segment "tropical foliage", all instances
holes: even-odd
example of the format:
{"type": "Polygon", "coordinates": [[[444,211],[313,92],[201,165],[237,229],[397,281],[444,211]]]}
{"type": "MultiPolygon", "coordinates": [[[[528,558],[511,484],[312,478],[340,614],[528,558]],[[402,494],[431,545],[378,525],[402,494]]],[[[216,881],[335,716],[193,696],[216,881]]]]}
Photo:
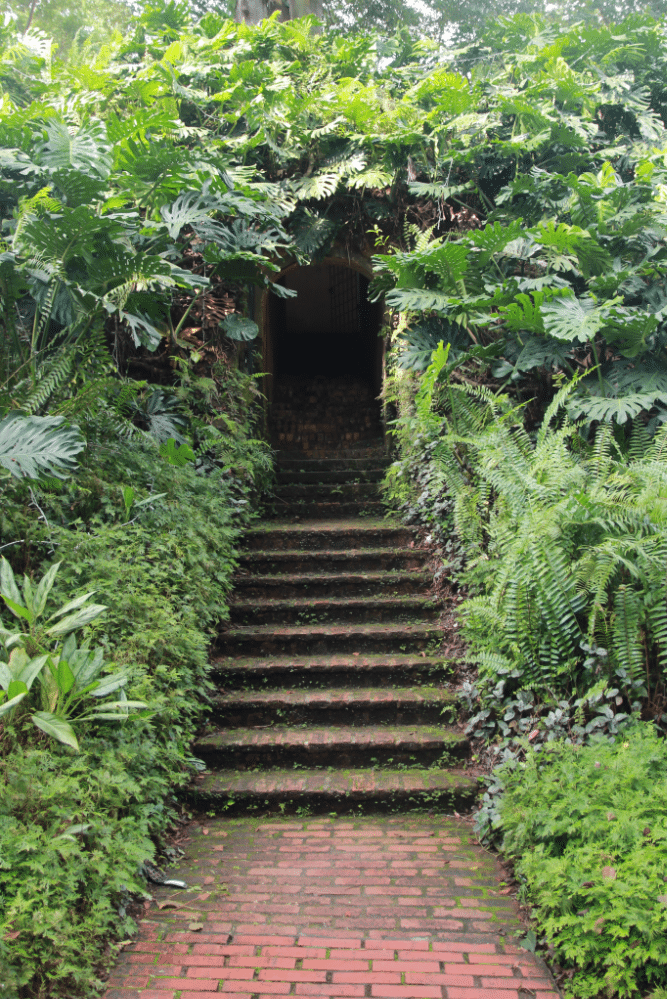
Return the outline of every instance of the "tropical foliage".
{"type": "MultiPolygon", "coordinates": [[[[171,2],[152,4],[127,21],[127,32],[61,33],[62,62],[38,26],[20,37],[9,19],[0,30],[0,528],[3,556],[3,619],[0,835],[10,883],[1,903],[0,952],[6,995],[92,991],[101,937],[129,932],[128,893],[142,891],[137,869],[174,817],[173,791],[191,773],[188,746],[208,691],[206,645],[225,612],[236,537],[272,467],[255,403],[259,295],[289,295],[278,279],[283,263],[321,261],[333,248],[375,255],[374,293],[398,314],[385,403],[396,408],[399,459],[390,486],[449,548],[452,568],[471,591],[460,618],[480,675],[471,698],[480,731],[505,733],[507,750],[528,718],[549,743],[565,731],[584,742],[597,732],[612,740],[639,710],[662,717],[667,643],[664,501],[667,364],[666,53],[662,24],[632,10],[615,26],[596,14],[581,22],[532,14],[496,18],[455,50],[405,24],[387,32],[401,5],[378,2],[368,14],[379,34],[350,32],[358,6],[337,5],[338,30],[317,33],[312,19],[246,25],[171,2]],[[74,638],[38,630],[45,578],[58,608],[95,596],[107,609],[74,638]],[[119,680],[138,711],[118,725],[130,706],[120,696],[102,719],[88,705],[119,680]],[[56,716],[63,743],[33,719],[56,716]],[[12,632],[18,607],[30,627],[12,632]]],[[[548,930],[568,956],[565,923],[548,930]]],[[[86,11],[115,11],[113,0],[92,0],[86,11]]],[[[502,811],[492,795],[486,825],[492,829],[502,811]]],[[[487,13],[482,3],[470,9],[469,30],[487,13]]],[[[438,29],[455,14],[433,4],[438,29]]]]}
{"type": "Polygon", "coordinates": [[[418,88],[431,105],[438,145],[415,169],[429,174],[429,181],[414,180],[411,191],[440,201],[442,212],[451,217],[454,202],[469,231],[453,236],[408,230],[409,250],[375,257],[381,273],[376,283],[390,305],[414,317],[402,337],[407,345],[400,364],[423,369],[439,339],[450,342],[454,351],[494,347],[493,380],[520,400],[535,399],[530,412],[534,423],[553,393],[553,373],[583,374],[567,404],[571,416],[626,424],[640,413],[649,413],[651,431],[667,414],[667,376],[664,273],[665,204],[662,35],[647,19],[629,19],[618,36],[610,29],[575,28],[559,33],[553,24],[524,15],[488,34],[496,45],[470,63],[470,83],[449,79],[449,95],[425,81],[418,88]],[[442,130],[443,102],[455,99],[458,112],[442,130]]]}

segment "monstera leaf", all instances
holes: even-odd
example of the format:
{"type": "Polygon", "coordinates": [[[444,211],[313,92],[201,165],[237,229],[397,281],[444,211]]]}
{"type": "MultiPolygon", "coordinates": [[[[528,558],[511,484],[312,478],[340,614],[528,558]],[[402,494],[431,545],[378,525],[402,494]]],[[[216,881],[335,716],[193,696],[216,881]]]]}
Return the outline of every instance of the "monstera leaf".
{"type": "Polygon", "coordinates": [[[253,340],[258,336],[259,330],[258,326],[254,321],[235,313],[230,313],[220,324],[226,336],[233,340],[244,342],[248,342],[253,340]]]}
{"type": "Polygon", "coordinates": [[[91,122],[82,126],[77,130],[72,129],[62,122],[51,121],[46,124],[47,139],[38,151],[39,164],[52,170],[61,170],[73,168],[86,174],[106,179],[111,172],[112,158],[110,152],[111,147],[107,139],[105,126],[99,122],[91,122]]]}
{"type": "Polygon", "coordinates": [[[541,307],[541,314],[545,331],[551,336],[559,340],[571,342],[575,341],[584,342],[591,340],[604,324],[604,316],[593,300],[588,297],[576,298],[571,295],[556,298],[541,307]]]}
{"type": "Polygon", "coordinates": [[[85,442],[78,427],[68,427],[62,417],[42,417],[13,414],[0,421],[0,464],[17,478],[39,479],[44,476],[53,476],[63,479],[76,469],[75,456],[84,448],[85,442]]]}

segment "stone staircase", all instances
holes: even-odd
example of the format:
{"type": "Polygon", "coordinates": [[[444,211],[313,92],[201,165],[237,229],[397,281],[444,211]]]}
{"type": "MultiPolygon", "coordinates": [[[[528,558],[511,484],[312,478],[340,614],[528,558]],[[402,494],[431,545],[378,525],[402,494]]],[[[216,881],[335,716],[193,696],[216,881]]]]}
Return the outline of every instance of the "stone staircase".
{"type": "Polygon", "coordinates": [[[377,490],[386,462],[378,442],[364,457],[309,458],[280,456],[274,516],[246,533],[231,611],[231,626],[220,635],[213,666],[219,689],[206,733],[197,742],[194,753],[207,764],[193,790],[199,808],[229,812],[344,812],[431,807],[450,812],[471,809],[478,784],[463,769],[470,747],[457,722],[457,698],[447,685],[448,667],[437,651],[443,635],[438,623],[439,608],[430,591],[431,579],[412,529],[384,518],[377,490]]]}
{"type": "Polygon", "coordinates": [[[348,378],[338,379],[286,377],[276,381],[271,414],[273,446],[281,451],[312,458],[325,458],[334,452],[340,457],[342,449],[360,449],[367,442],[374,446],[381,432],[378,408],[370,386],[364,381],[348,378]]]}

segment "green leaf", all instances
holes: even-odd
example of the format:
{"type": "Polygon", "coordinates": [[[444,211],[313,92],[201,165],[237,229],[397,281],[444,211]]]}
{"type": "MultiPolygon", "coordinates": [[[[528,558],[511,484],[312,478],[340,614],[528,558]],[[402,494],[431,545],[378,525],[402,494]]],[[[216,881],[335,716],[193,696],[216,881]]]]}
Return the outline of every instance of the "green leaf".
{"type": "Polygon", "coordinates": [[[56,679],[60,692],[67,695],[74,686],[75,682],[75,677],[67,661],[61,658],[58,663],[56,679]]]}
{"type": "Polygon", "coordinates": [[[107,140],[105,126],[100,122],[90,122],[75,130],[60,122],[52,120],[46,123],[47,140],[39,149],[37,159],[40,164],[52,170],[60,170],[71,167],[104,179],[109,176],[113,160],[110,154],[110,145],[107,140]]]}
{"type": "Polygon", "coordinates": [[[515,296],[515,301],[504,307],[499,310],[504,317],[504,323],[508,330],[520,332],[527,331],[538,333],[544,333],[544,327],[541,309],[545,298],[545,292],[537,290],[532,293],[532,297],[526,293],[520,292],[515,296]]]}
{"type": "Polygon", "coordinates": [[[77,468],[74,458],[86,445],[78,427],[67,427],[63,417],[39,417],[14,414],[0,421],[0,464],[18,478],[38,479],[44,476],[51,476],[63,479],[77,468]]]}
{"type": "Polygon", "coordinates": [[[91,598],[96,591],[92,591],[73,599],[60,608],[49,617],[46,621],[51,621],[56,618],[66,614],[78,608],[91,598]]]}
{"type": "Polygon", "coordinates": [[[62,717],[49,712],[42,711],[33,714],[31,717],[34,724],[40,729],[60,742],[73,748],[78,751],[79,749],[79,744],[70,724],[62,717]]]}
{"type": "Polygon", "coordinates": [[[39,617],[43,613],[48,596],[54,584],[55,577],[62,562],[58,562],[51,566],[42,578],[35,591],[34,600],[35,617],[39,617]]]}
{"type": "Polygon", "coordinates": [[[25,698],[26,694],[25,692],[21,692],[16,696],[0,705],[0,717],[3,716],[11,711],[25,698]]]}
{"type": "Polygon", "coordinates": [[[290,191],[301,201],[322,199],[334,195],[340,181],[340,174],[328,173],[323,174],[316,174],[308,177],[304,176],[294,181],[290,182],[290,191]]]}
{"type": "Polygon", "coordinates": [[[492,225],[488,223],[484,229],[471,232],[470,241],[480,249],[479,262],[486,265],[493,255],[504,250],[507,245],[514,240],[520,238],[522,230],[522,219],[515,219],[508,225],[497,222],[492,225]]]}
{"type": "Polygon", "coordinates": [[[27,574],[24,574],[23,583],[23,593],[24,603],[29,615],[29,620],[33,621],[35,617],[34,604],[34,596],[31,582],[27,574]]]}
{"type": "Polygon", "coordinates": [[[529,930],[524,938],[519,942],[519,946],[534,953],[536,948],[537,942],[536,934],[534,930],[529,930]]]}
{"type": "MultiPolygon", "coordinates": [[[[75,676],[78,690],[83,690],[95,682],[102,668],[104,660],[104,649],[99,645],[91,652],[84,646],[70,654],[68,662],[75,676]]],[[[66,643],[74,637],[70,635],[66,643]]]]}
{"type": "MultiPolygon", "coordinates": [[[[178,448],[174,439],[170,438],[165,442],[159,445],[159,453],[170,465],[181,467],[195,460],[195,454],[191,447],[184,441],[178,448]]],[[[148,498],[149,500],[154,498],[148,498]]]]}
{"type": "Polygon", "coordinates": [[[159,346],[164,335],[142,314],[133,314],[120,310],[119,314],[122,320],[128,325],[134,341],[135,347],[144,347],[153,353],[159,346]]]}
{"type": "Polygon", "coordinates": [[[545,367],[550,368],[554,366],[561,368],[565,366],[567,362],[566,348],[562,346],[562,342],[546,337],[528,337],[516,361],[514,369],[519,372],[529,371],[537,367],[545,367]]]}
{"type": "Polygon", "coordinates": [[[2,595],[5,603],[10,610],[18,617],[23,618],[29,622],[31,622],[32,618],[27,608],[17,603],[6,596],[2,595]]]}
{"type": "Polygon", "coordinates": [[[472,188],[472,184],[469,182],[457,185],[448,185],[441,183],[427,183],[414,181],[408,185],[410,193],[419,198],[426,198],[444,201],[451,197],[462,193],[472,188]]]}
{"type": "Polygon", "coordinates": [[[97,682],[96,686],[91,689],[90,696],[97,698],[103,697],[125,686],[128,681],[128,677],[127,673],[121,671],[114,674],[103,677],[97,682]]]}
{"type": "Polygon", "coordinates": [[[8,597],[17,604],[21,606],[21,595],[18,589],[12,568],[7,559],[4,556],[0,558],[0,594],[4,597],[8,597]]]}
{"type": "Polygon", "coordinates": [[[231,313],[220,322],[220,326],[224,331],[226,336],[233,340],[244,342],[248,342],[253,340],[259,335],[259,329],[257,324],[252,320],[235,313],[231,313]]]}
{"type": "Polygon", "coordinates": [[[19,695],[28,693],[28,687],[23,681],[17,680],[13,680],[9,685],[7,689],[7,696],[10,701],[14,699],[19,695]]]}
{"type": "Polygon", "coordinates": [[[56,637],[65,635],[88,624],[100,615],[108,607],[99,605],[92,605],[86,608],[83,608],[74,614],[68,616],[47,630],[47,634],[56,637]]]}
{"type": "Polygon", "coordinates": [[[121,487],[126,518],[129,518],[130,513],[136,496],[136,492],[132,486],[121,487]]]}
{"type": "Polygon", "coordinates": [[[110,718],[122,718],[124,713],[130,709],[135,710],[148,708],[148,704],[137,700],[127,700],[121,701],[105,703],[100,707],[99,711],[95,711],[86,717],[93,718],[99,718],[103,717],[100,713],[104,713],[104,717],[110,718]],[[111,711],[112,709],[117,711],[115,717],[111,711]]]}
{"type": "Polygon", "coordinates": [[[30,689],[35,679],[40,673],[49,658],[49,654],[44,654],[38,657],[29,659],[24,650],[15,650],[11,653],[9,664],[13,673],[14,679],[25,683],[28,689],[30,689]],[[19,659],[18,653],[24,654],[19,659]]]}
{"type": "Polygon", "coordinates": [[[428,311],[444,312],[448,310],[451,300],[450,295],[439,291],[420,288],[395,288],[386,293],[385,299],[387,306],[401,312],[417,312],[428,311]]]}
{"type": "Polygon", "coordinates": [[[592,340],[605,323],[601,310],[591,298],[586,297],[578,299],[572,295],[558,297],[543,305],[540,310],[546,333],[559,340],[571,342],[577,341],[582,343],[592,340]]]}
{"type": "Polygon", "coordinates": [[[568,413],[572,419],[584,418],[588,421],[595,421],[604,422],[613,421],[620,424],[624,424],[635,417],[644,410],[649,410],[654,404],[655,394],[648,392],[630,392],[618,397],[606,397],[599,395],[575,396],[567,407],[568,413]]]}

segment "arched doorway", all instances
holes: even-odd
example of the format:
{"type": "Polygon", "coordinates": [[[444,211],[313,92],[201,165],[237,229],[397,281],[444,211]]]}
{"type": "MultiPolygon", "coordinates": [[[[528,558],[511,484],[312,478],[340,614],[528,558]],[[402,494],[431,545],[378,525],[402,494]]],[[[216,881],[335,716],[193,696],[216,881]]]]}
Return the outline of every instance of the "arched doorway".
{"type": "Polygon", "coordinates": [[[264,370],[271,374],[267,394],[271,402],[269,420],[274,446],[301,453],[324,454],[342,448],[362,447],[381,438],[380,407],[377,398],[382,385],[383,341],[378,335],[382,324],[383,305],[369,302],[368,293],[370,270],[365,263],[359,264],[339,258],[329,258],[321,263],[287,268],[277,280],[297,295],[284,299],[272,294],[266,298],[263,321],[264,370]]]}

